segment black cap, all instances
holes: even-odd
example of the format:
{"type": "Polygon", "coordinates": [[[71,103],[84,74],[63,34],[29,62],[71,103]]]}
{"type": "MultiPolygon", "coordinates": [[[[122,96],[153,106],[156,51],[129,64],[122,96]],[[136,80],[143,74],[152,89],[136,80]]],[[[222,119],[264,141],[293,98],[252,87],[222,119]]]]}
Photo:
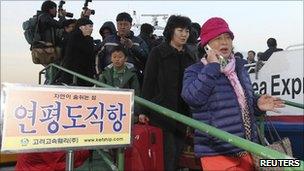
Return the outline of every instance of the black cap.
{"type": "Polygon", "coordinates": [[[69,26],[69,25],[77,22],[77,20],[75,19],[67,19],[69,20],[64,20],[63,23],[64,28],[65,27],[69,26]]]}
{"type": "Polygon", "coordinates": [[[83,25],[92,24],[93,26],[93,23],[90,19],[86,18],[81,18],[79,19],[78,19],[76,23],[76,27],[85,26],[83,25]]]}
{"type": "Polygon", "coordinates": [[[50,11],[49,10],[57,7],[57,4],[54,2],[50,0],[45,0],[47,1],[44,1],[41,7],[41,11],[46,12],[50,11]]]}

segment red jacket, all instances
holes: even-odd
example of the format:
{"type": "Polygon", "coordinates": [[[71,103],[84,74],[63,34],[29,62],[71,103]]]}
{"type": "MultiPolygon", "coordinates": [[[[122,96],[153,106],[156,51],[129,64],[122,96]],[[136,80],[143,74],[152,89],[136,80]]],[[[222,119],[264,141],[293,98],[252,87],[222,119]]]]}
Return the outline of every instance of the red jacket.
{"type": "MultiPolygon", "coordinates": [[[[60,152],[49,152],[33,153],[29,153],[19,154],[17,159],[17,163],[15,167],[15,171],[65,171],[66,161],[66,153],[62,151],[58,151],[60,152]]],[[[89,150],[84,150],[80,151],[75,151],[74,154],[74,168],[81,166],[90,155],[90,154],[89,150]]]]}

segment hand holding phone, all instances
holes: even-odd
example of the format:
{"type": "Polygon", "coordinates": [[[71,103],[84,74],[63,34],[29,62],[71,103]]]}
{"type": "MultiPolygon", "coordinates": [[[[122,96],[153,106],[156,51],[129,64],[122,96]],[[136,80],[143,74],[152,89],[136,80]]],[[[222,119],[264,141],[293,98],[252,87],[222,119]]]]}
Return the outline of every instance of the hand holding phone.
{"type": "MultiPolygon", "coordinates": [[[[219,54],[214,54],[214,55],[217,59],[217,61],[216,61],[212,59],[207,60],[209,59],[206,60],[212,62],[216,62],[220,63],[221,67],[222,68],[226,66],[227,65],[227,61],[224,57],[219,54]]],[[[208,44],[204,46],[205,51],[208,52],[209,50],[213,50],[212,49],[208,44]]]]}

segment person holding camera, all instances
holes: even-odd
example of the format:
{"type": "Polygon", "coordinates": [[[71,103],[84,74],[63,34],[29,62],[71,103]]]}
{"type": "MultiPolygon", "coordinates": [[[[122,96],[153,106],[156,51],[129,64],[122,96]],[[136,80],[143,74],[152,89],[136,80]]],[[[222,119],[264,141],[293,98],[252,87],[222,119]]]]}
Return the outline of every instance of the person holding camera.
{"type": "Polygon", "coordinates": [[[111,62],[111,53],[112,49],[116,46],[121,46],[125,48],[127,53],[127,62],[132,63],[136,70],[140,83],[142,82],[143,76],[143,72],[148,54],[148,48],[145,42],[140,38],[136,37],[132,31],[130,30],[132,25],[132,17],[127,12],[123,12],[118,14],[116,18],[117,24],[117,33],[109,36],[105,38],[102,43],[100,53],[99,51],[97,59],[98,67],[98,72],[101,73],[107,65],[108,66],[111,62]]]}
{"type": "Polygon", "coordinates": [[[43,12],[39,15],[38,20],[38,31],[40,35],[41,39],[41,41],[49,42],[53,44],[54,46],[58,46],[60,42],[61,38],[56,32],[56,29],[60,29],[63,28],[63,21],[65,20],[65,16],[66,14],[65,10],[60,10],[59,13],[58,18],[59,16],[59,21],[58,21],[54,19],[57,15],[57,5],[55,2],[48,0],[42,3],[41,10],[43,12]]]}
{"type": "MultiPolygon", "coordinates": [[[[39,40],[52,45],[56,51],[56,60],[51,62],[53,62],[59,65],[62,56],[60,48],[61,40],[61,36],[58,31],[58,30],[63,28],[63,22],[65,21],[65,17],[66,13],[65,10],[59,10],[59,21],[58,21],[54,19],[57,15],[57,5],[54,1],[46,0],[48,1],[44,1],[41,7],[41,13],[39,13],[37,23],[37,27],[38,27],[37,31],[39,36],[39,40]]],[[[53,76],[55,76],[55,72],[50,73],[50,71],[46,69],[45,80],[45,84],[50,84],[50,80],[48,79],[52,76],[49,74],[53,74],[53,76]]],[[[37,41],[32,44],[32,47],[38,46],[36,45],[40,43],[37,41]]],[[[43,64],[44,66],[47,64],[43,64]]]]}
{"type": "MultiPolygon", "coordinates": [[[[71,34],[68,40],[66,48],[65,57],[63,61],[63,67],[70,70],[91,78],[93,78],[95,73],[95,63],[94,48],[93,39],[91,36],[93,29],[93,22],[87,18],[81,18],[77,20],[75,30],[71,34]]],[[[59,82],[72,85],[85,86],[92,86],[92,84],[80,79],[77,80],[76,83],[73,83],[73,76],[65,72],[62,72],[58,81],[59,82]]]]}

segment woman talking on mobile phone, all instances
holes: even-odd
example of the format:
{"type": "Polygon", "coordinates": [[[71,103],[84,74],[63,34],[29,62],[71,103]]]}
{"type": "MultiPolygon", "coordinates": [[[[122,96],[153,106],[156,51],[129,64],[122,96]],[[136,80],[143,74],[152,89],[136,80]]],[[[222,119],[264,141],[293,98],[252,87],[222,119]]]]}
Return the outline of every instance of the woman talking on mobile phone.
{"type": "MultiPolygon", "coordinates": [[[[225,20],[221,18],[215,17],[206,21],[202,26],[200,35],[201,41],[201,45],[206,51],[206,55],[197,63],[192,65],[185,70],[183,82],[182,96],[184,100],[191,108],[193,118],[227,132],[254,142],[258,141],[255,124],[256,120],[255,117],[267,111],[275,111],[277,108],[284,107],[284,103],[282,100],[266,95],[259,97],[254,96],[250,78],[241,61],[235,57],[232,51],[234,35],[225,20]]],[[[217,138],[211,136],[206,133],[195,130],[194,147],[196,156],[200,157],[203,170],[242,170],[246,171],[253,170],[252,159],[249,153],[239,148],[217,138]]]]}

